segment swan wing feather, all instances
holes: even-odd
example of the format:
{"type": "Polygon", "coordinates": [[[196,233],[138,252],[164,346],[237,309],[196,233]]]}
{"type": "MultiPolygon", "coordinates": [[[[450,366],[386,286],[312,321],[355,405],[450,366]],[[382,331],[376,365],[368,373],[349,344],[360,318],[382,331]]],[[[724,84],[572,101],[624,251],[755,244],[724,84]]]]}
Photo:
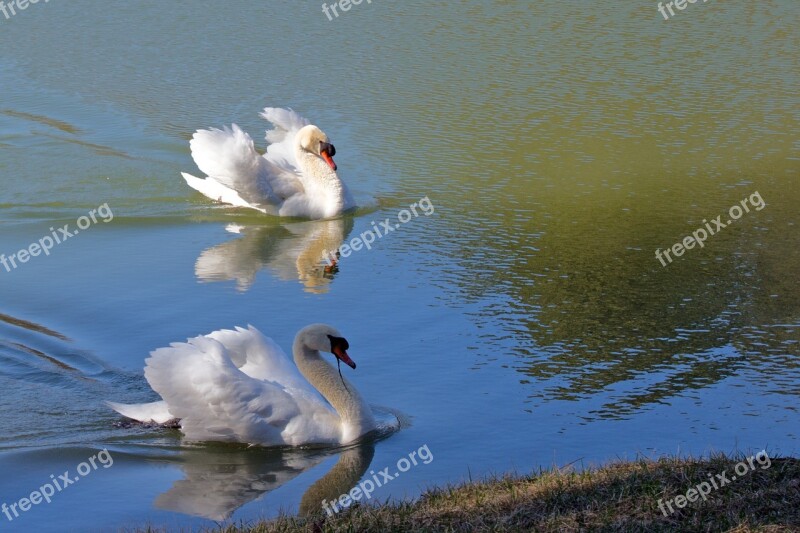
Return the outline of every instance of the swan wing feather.
{"type": "Polygon", "coordinates": [[[268,130],[265,137],[268,144],[264,158],[280,167],[287,169],[297,174],[299,171],[294,149],[294,142],[297,132],[311,122],[290,109],[267,107],[260,113],[261,117],[273,124],[273,130],[268,130]]]}
{"type": "Polygon", "coordinates": [[[278,196],[284,199],[288,199],[294,196],[301,196],[305,190],[299,177],[301,173],[295,154],[295,138],[298,131],[311,122],[290,109],[267,107],[259,114],[273,125],[273,129],[266,131],[267,150],[263,156],[271,171],[269,177],[270,185],[278,196]]]}
{"type": "Polygon", "coordinates": [[[114,410],[126,417],[143,423],[166,424],[176,418],[170,413],[166,402],[162,401],[140,404],[123,404],[109,401],[105,403],[114,410]]]}
{"type": "Polygon", "coordinates": [[[277,209],[269,205],[254,205],[244,200],[239,193],[216,180],[210,177],[204,179],[193,176],[187,173],[182,173],[183,177],[189,186],[209,198],[218,202],[234,206],[255,209],[264,213],[275,214],[277,209]]]}
{"type": "Polygon", "coordinates": [[[277,204],[281,201],[275,194],[270,184],[272,180],[270,175],[271,167],[256,151],[252,138],[235,124],[230,127],[202,129],[195,132],[190,143],[192,156],[199,169],[211,178],[225,187],[234,191],[245,201],[250,204],[277,204]]]}
{"type": "Polygon", "coordinates": [[[317,392],[302,375],[294,363],[274,340],[264,335],[250,324],[247,328],[238,327],[233,330],[218,330],[206,336],[221,343],[226,349],[231,359],[237,368],[247,375],[255,379],[272,381],[286,388],[299,389],[306,389],[312,392],[317,392]]]}

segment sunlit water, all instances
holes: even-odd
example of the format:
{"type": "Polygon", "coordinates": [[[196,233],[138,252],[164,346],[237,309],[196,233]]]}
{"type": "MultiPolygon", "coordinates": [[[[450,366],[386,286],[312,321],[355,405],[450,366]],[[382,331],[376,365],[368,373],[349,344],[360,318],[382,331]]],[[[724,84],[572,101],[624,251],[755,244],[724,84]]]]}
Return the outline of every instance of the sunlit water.
{"type": "Polygon", "coordinates": [[[790,1],[695,3],[665,22],[652,2],[609,4],[578,2],[365,2],[330,22],[317,4],[196,1],[186,5],[76,1],[33,4],[0,23],[0,176],[0,253],[10,255],[107,203],[114,215],[8,272],[0,265],[0,503],[13,503],[107,448],[113,460],[11,521],[0,513],[0,531],[89,531],[141,526],[191,527],[313,510],[426,445],[433,456],[374,491],[375,499],[414,497],[428,487],[501,472],[568,464],[589,465],[624,456],[762,449],[787,454],[798,453],[800,318],[798,211],[800,164],[800,4],[790,1]],[[358,370],[347,374],[372,403],[398,411],[406,422],[400,431],[349,449],[270,450],[183,442],[178,431],[125,425],[104,403],[155,400],[141,372],[149,350],[217,329],[252,323],[288,350],[297,329],[317,320],[332,323],[347,335],[358,370]],[[266,105],[290,106],[323,127],[337,144],[339,169],[364,207],[353,215],[327,222],[281,221],[217,206],[187,189],[178,172],[195,170],[187,146],[194,129],[236,121],[263,145],[259,110],[266,105]],[[319,252],[360,234],[425,197],[436,207],[328,269],[319,252]],[[757,191],[765,203],[663,267],[653,253],[672,245],[757,191]]]}

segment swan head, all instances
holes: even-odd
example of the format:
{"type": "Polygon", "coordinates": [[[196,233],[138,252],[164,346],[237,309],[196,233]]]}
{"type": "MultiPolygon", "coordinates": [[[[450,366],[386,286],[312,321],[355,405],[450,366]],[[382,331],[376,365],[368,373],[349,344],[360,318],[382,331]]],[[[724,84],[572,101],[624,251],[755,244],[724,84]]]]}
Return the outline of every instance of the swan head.
{"type": "Polygon", "coordinates": [[[296,142],[301,149],[321,157],[335,172],[337,170],[337,166],[333,159],[336,153],[335,147],[330,142],[328,137],[321,129],[314,125],[307,125],[298,131],[296,138],[296,142]]]}
{"type": "Polygon", "coordinates": [[[341,334],[338,330],[328,325],[322,324],[313,324],[302,329],[297,336],[297,340],[309,348],[321,352],[331,353],[339,360],[354,369],[356,368],[356,363],[348,356],[349,343],[341,334]]]}

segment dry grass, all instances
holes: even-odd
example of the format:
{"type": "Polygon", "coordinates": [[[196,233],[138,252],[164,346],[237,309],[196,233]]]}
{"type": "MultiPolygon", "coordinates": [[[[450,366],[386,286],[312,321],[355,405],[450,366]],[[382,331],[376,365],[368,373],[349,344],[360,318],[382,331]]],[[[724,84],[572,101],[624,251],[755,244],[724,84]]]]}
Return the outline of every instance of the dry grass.
{"type": "Polygon", "coordinates": [[[306,531],[313,532],[384,532],[431,531],[454,532],[489,531],[598,531],[619,532],[698,531],[771,532],[800,531],[800,460],[793,458],[774,458],[769,469],[763,469],[756,463],[756,469],[711,493],[707,501],[697,500],[667,517],[659,510],[658,499],[672,499],[713,475],[727,471],[730,476],[736,463],[744,458],[717,455],[707,459],[665,459],[615,463],[601,468],[584,471],[549,471],[525,477],[511,477],[429,491],[419,501],[378,506],[357,505],[332,518],[323,514],[310,518],[284,517],[247,528],[231,527],[221,530],[225,533],[264,533],[306,531]]]}

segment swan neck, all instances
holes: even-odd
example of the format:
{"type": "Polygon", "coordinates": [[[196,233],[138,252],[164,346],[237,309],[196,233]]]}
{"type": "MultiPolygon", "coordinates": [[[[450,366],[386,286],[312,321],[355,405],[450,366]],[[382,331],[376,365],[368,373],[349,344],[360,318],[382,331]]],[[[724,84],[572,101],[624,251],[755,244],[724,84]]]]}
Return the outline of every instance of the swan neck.
{"type": "Polygon", "coordinates": [[[336,368],[324,360],[319,351],[311,349],[303,343],[301,339],[297,339],[293,347],[294,358],[300,372],[304,375],[311,385],[316,388],[338,413],[341,418],[345,433],[357,433],[356,437],[374,428],[376,424],[371,409],[352,383],[345,378],[340,376],[336,368]]]}
{"type": "Polygon", "coordinates": [[[299,178],[308,195],[324,197],[324,203],[332,213],[326,215],[331,216],[339,213],[343,210],[350,207],[349,193],[345,185],[336,172],[332,170],[322,158],[298,145],[296,149],[296,157],[300,171],[299,178]]]}

